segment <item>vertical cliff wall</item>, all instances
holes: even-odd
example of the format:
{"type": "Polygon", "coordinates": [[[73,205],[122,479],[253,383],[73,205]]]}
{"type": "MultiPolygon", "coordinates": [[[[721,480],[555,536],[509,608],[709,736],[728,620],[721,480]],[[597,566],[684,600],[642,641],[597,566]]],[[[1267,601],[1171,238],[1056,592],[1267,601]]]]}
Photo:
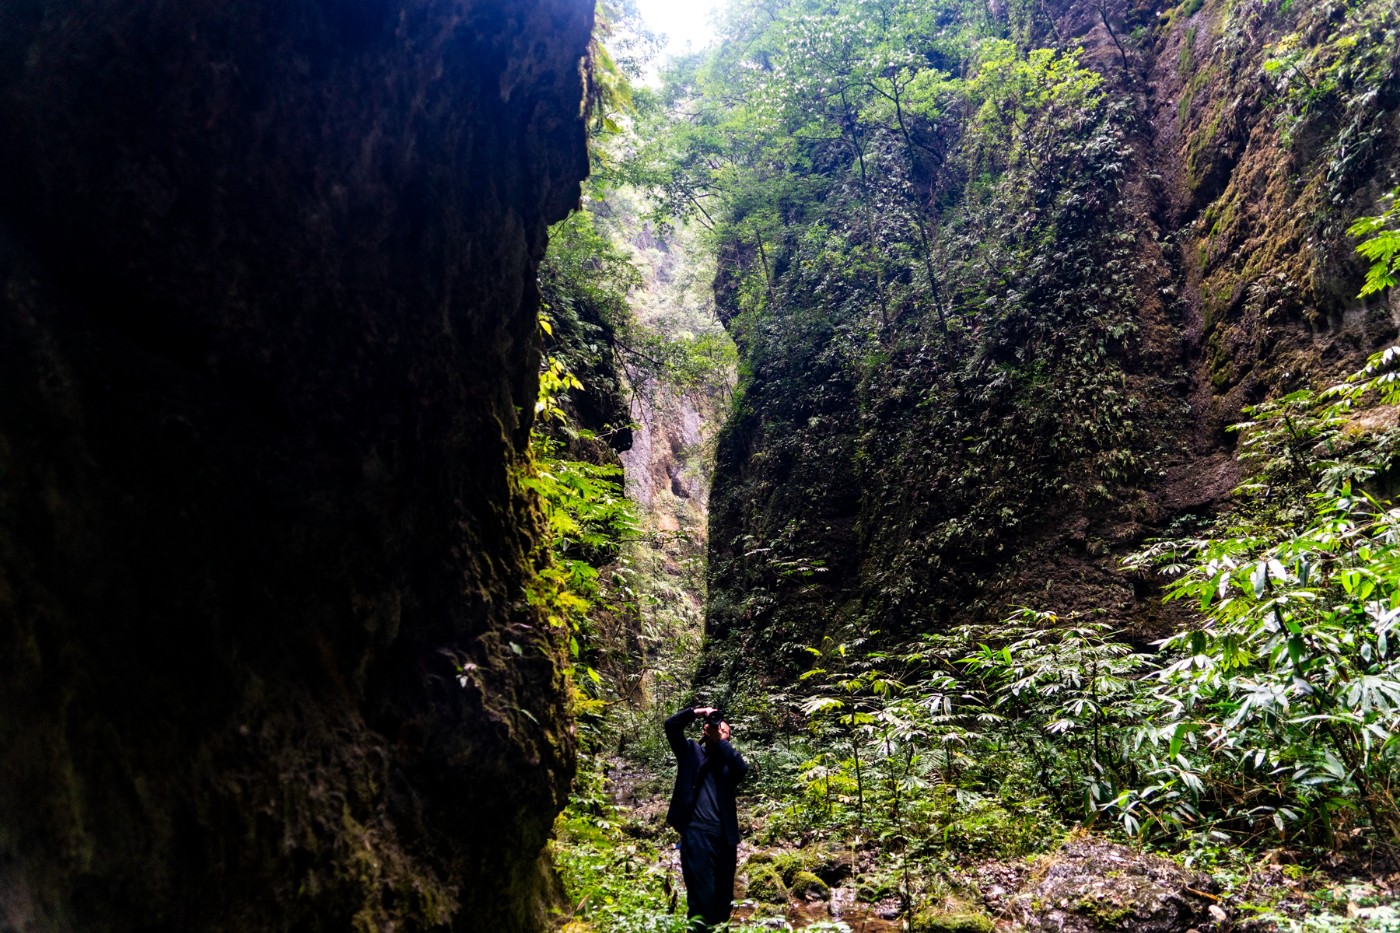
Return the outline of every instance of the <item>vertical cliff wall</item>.
{"type": "Polygon", "coordinates": [[[984,44],[957,68],[937,40],[919,49],[918,68],[941,68],[972,81],[928,106],[911,92],[901,112],[879,124],[879,105],[830,127],[830,139],[861,141],[860,165],[836,144],[806,157],[824,169],[821,224],[804,215],[797,193],[778,203],[765,250],[736,248],[723,258],[716,289],[749,374],[721,442],[711,516],[708,677],[732,684],[755,668],[784,677],[805,663],[802,648],[825,636],[891,638],[965,621],[993,621],[1015,607],[1106,610],[1109,621],[1145,634],[1168,625],[1154,587],[1121,571],[1120,558],[1179,518],[1209,514],[1224,503],[1239,477],[1226,427],[1250,401],[1343,373],[1396,334],[1395,301],[1354,299],[1363,274],[1344,229],[1356,215],[1373,212],[1400,172],[1400,58],[1394,0],[1320,4],[1192,0],[1163,8],[1130,0],[1025,4],[942,6],[946,36],[971,27],[1016,44],[1016,57],[997,64],[1000,46],[984,44]],[[1026,59],[1036,46],[1080,57],[1026,59]]]}
{"type": "Polygon", "coordinates": [[[538,371],[535,273],[548,225],[575,204],[586,164],[579,100],[593,5],[585,0],[201,0],[26,0],[0,5],[0,472],[0,930],[539,930],[546,880],[539,856],[573,769],[557,639],[521,595],[534,558],[539,521],[518,483],[538,371]]]}

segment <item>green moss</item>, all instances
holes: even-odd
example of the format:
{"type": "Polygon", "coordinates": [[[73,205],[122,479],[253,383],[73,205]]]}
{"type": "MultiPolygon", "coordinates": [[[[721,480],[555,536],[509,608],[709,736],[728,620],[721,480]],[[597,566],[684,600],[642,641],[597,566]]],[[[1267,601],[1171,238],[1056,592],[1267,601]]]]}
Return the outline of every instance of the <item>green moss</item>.
{"type": "Polygon", "coordinates": [[[791,884],[798,873],[811,870],[814,866],[814,861],[805,850],[780,851],[771,857],[771,863],[774,869],[779,873],[786,883],[791,884]]]}
{"type": "Polygon", "coordinates": [[[1081,899],[1076,903],[1075,908],[1078,913],[1093,918],[1098,926],[1109,927],[1116,927],[1134,915],[1135,911],[1131,905],[1116,901],[1111,901],[1098,897],[1086,897],[1081,899]]]}
{"type": "Polygon", "coordinates": [[[1233,384],[1236,378],[1235,367],[1228,353],[1224,351],[1222,336],[1220,330],[1214,330],[1207,341],[1207,357],[1209,365],[1209,377],[1213,388],[1217,391],[1223,391],[1233,384]]]}
{"type": "MultiPolygon", "coordinates": [[[[1193,107],[1204,92],[1207,96],[1203,99],[1209,101],[1209,87],[1218,80],[1218,68],[1207,66],[1194,73],[1183,88],[1178,107],[1179,126],[1187,135],[1190,148],[1187,160],[1193,160],[1201,156],[1201,151],[1213,138],[1213,133],[1207,141],[1203,142],[1189,132],[1190,117],[1193,107]]],[[[1197,65],[1192,54],[1192,67],[1197,65]]]]}
{"type": "Polygon", "coordinates": [[[811,871],[803,870],[796,872],[789,885],[789,890],[794,896],[812,899],[827,898],[830,894],[830,888],[824,881],[811,871]]]}
{"type": "Polygon", "coordinates": [[[786,886],[794,886],[799,875],[806,873],[816,876],[831,866],[832,856],[816,846],[796,849],[761,850],[753,853],[745,864],[751,868],[762,866],[769,867],[776,872],[786,886]]]}
{"type": "Polygon", "coordinates": [[[1194,51],[1197,32],[1197,28],[1193,26],[1187,30],[1183,40],[1178,60],[1179,75],[1184,76],[1194,69],[1194,51]]]}
{"type": "Polygon", "coordinates": [[[913,919],[911,926],[913,933],[991,933],[995,928],[995,923],[992,918],[978,911],[962,910],[949,911],[936,909],[919,912],[913,919]]]}
{"type": "Polygon", "coordinates": [[[1201,132],[1191,140],[1187,157],[1189,181],[1193,187],[1199,185],[1206,176],[1206,171],[1215,155],[1215,144],[1225,112],[1224,107],[1216,107],[1210,121],[1201,132]]]}
{"type": "Polygon", "coordinates": [[[750,899],[766,902],[781,902],[788,900],[789,892],[779,872],[770,864],[762,864],[754,865],[751,858],[749,865],[746,895],[750,899]]]}
{"type": "Polygon", "coordinates": [[[1239,200],[1230,200],[1222,204],[1218,201],[1212,204],[1204,216],[1206,222],[1210,228],[1208,236],[1212,238],[1229,235],[1237,225],[1239,206],[1239,200]]]}
{"type": "Polygon", "coordinates": [[[830,896],[830,886],[820,873],[830,876],[840,870],[831,854],[815,847],[795,850],[771,851],[759,851],[750,856],[746,864],[749,881],[748,896],[761,901],[783,901],[792,898],[820,899],[830,896]]]}

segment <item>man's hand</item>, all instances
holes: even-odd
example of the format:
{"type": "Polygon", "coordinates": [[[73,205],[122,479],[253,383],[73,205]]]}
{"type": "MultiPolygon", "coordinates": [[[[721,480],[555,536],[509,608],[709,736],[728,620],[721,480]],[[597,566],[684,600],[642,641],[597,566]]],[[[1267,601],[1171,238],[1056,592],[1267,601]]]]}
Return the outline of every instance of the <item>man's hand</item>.
{"type": "MultiPolygon", "coordinates": [[[[702,737],[715,741],[728,741],[731,735],[731,728],[728,723],[723,721],[717,725],[705,723],[702,728],[702,737]]],[[[702,720],[711,713],[716,712],[715,708],[709,707],[697,707],[692,709],[696,717],[702,720]]]]}

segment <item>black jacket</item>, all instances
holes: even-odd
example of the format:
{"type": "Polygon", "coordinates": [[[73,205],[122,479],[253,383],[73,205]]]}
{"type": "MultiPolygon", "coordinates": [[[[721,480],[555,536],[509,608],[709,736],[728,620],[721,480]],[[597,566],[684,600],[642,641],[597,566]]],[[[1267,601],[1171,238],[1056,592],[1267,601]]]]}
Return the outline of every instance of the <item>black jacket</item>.
{"type": "MultiPolygon", "coordinates": [[[[700,769],[707,759],[701,745],[685,737],[685,729],[697,719],[693,709],[683,709],[665,721],[665,734],[678,764],[678,772],[666,819],[667,823],[682,832],[689,823],[698,797],[700,769]]],[[[714,769],[716,797],[721,813],[722,827],[727,844],[737,844],[739,837],[735,798],[735,789],[750,768],[728,741],[720,741],[710,754],[710,767],[714,769]]]]}

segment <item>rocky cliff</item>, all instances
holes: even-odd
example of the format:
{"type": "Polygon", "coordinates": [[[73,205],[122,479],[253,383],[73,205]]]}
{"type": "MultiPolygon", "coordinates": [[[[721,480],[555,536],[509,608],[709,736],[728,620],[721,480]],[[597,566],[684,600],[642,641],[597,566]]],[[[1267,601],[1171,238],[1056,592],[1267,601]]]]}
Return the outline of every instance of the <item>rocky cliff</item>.
{"type": "Polygon", "coordinates": [[[558,642],[521,595],[536,560],[539,519],[519,485],[539,368],[535,277],[548,225],[574,206],[587,166],[579,102],[594,5],[582,0],[310,0],[300,3],[25,1],[0,5],[0,414],[0,929],[19,930],[540,930],[547,880],[539,856],[574,767],[558,642]]]}
{"type": "Polygon", "coordinates": [[[947,37],[975,25],[1014,42],[1017,56],[993,63],[984,46],[960,67],[935,40],[917,61],[972,77],[965,90],[921,105],[913,92],[883,126],[861,111],[859,132],[830,125],[831,148],[809,160],[823,168],[822,226],[804,217],[794,194],[774,208],[782,219],[763,251],[736,246],[723,258],[715,287],[749,374],[722,440],[712,505],[708,677],[733,686],[742,670],[789,675],[820,638],[888,638],[962,622],[995,620],[1013,607],[1106,609],[1110,621],[1145,635],[1168,625],[1153,584],[1122,572],[1120,558],[1179,519],[1213,514],[1239,479],[1227,426],[1246,403],[1339,374],[1396,335],[1396,301],[1354,299],[1363,273],[1344,228],[1395,185],[1400,167],[1400,19],[1393,1],[1318,4],[1193,0],[1163,10],[1143,2],[992,4],[994,23],[948,21],[947,37]],[[825,257],[858,255],[843,277],[825,257]],[[1035,46],[1080,57],[1026,59],[1035,46]],[[859,142],[859,170],[844,166],[859,142]]]}

